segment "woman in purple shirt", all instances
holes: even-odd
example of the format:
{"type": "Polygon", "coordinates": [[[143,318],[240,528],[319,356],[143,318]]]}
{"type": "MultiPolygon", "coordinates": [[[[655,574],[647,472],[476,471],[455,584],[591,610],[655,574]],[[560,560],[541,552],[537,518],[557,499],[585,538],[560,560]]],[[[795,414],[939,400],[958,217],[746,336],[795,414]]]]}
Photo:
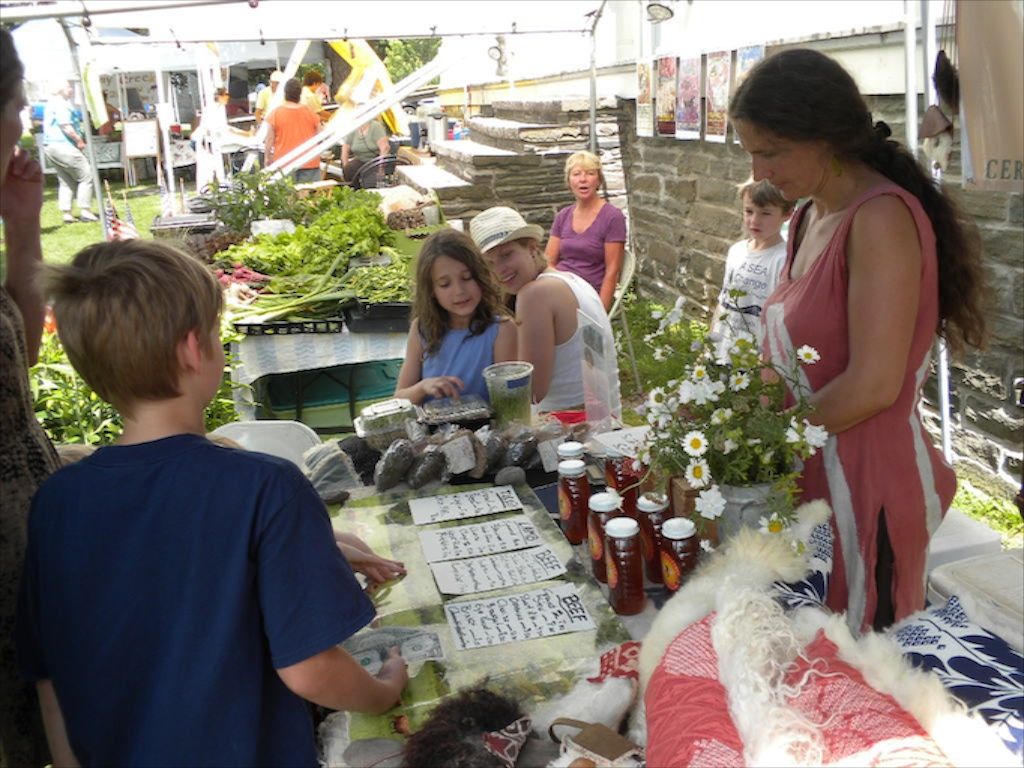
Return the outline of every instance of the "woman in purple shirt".
{"type": "Polygon", "coordinates": [[[608,203],[598,195],[603,183],[603,177],[599,158],[590,152],[580,151],[571,155],[566,162],[566,181],[577,202],[559,211],[555,218],[545,252],[548,263],[551,267],[575,273],[587,280],[599,294],[606,311],[611,307],[622,264],[626,237],[625,218],[621,211],[608,203]]]}

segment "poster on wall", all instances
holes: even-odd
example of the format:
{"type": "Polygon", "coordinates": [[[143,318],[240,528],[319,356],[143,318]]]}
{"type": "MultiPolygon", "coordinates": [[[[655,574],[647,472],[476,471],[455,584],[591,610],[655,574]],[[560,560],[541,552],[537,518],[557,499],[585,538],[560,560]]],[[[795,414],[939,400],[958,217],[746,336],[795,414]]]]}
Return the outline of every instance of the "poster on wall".
{"type": "MultiPolygon", "coordinates": [[[[763,44],[744,47],[738,49],[736,59],[736,69],[733,86],[733,93],[738,87],[752,68],[765,57],[765,47],[763,44]]],[[[733,137],[734,143],[739,144],[739,138],[736,134],[734,128],[733,137]]]]}
{"type": "Polygon", "coordinates": [[[664,57],[657,60],[656,116],[658,135],[674,137],[676,129],[675,116],[676,112],[677,72],[677,65],[678,59],[674,57],[664,57]]]}
{"type": "Polygon", "coordinates": [[[700,139],[701,121],[701,57],[679,58],[677,66],[677,79],[676,116],[675,135],[677,139],[688,140],[696,140],[700,139]]]}
{"type": "Polygon", "coordinates": [[[705,140],[709,142],[722,143],[726,142],[727,124],[727,116],[730,76],[731,50],[707,53],[706,105],[705,110],[705,140]]]}
{"type": "Polygon", "coordinates": [[[654,119],[651,62],[637,62],[637,99],[636,122],[636,134],[640,137],[652,137],[654,133],[654,119]]]}

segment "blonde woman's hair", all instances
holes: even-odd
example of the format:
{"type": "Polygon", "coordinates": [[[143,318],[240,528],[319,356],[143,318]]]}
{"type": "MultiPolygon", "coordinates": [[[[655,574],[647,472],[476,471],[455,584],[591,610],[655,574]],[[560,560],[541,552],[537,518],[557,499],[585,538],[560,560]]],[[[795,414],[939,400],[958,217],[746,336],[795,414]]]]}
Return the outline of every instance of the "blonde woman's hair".
{"type": "Polygon", "coordinates": [[[205,264],[168,243],[140,239],[94,244],[78,252],[68,265],[48,267],[46,279],[58,326],[58,334],[71,363],[98,395],[128,416],[137,401],[168,399],[179,396],[178,382],[181,371],[178,356],[178,344],[194,330],[205,353],[213,352],[210,335],[218,325],[223,299],[219,283],[205,264]]]}
{"type": "Polygon", "coordinates": [[[578,168],[585,170],[597,170],[599,177],[599,184],[603,187],[605,183],[600,157],[588,151],[581,150],[574,153],[567,159],[565,166],[565,182],[568,185],[571,172],[578,168]]]}

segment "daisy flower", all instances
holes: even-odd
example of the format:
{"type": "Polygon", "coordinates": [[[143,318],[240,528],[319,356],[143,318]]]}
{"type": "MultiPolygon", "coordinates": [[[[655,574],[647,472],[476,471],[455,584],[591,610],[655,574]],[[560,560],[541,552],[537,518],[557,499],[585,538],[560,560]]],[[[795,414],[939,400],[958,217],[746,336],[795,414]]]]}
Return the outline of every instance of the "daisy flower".
{"type": "Polygon", "coordinates": [[[692,488],[704,488],[708,483],[710,479],[710,470],[706,461],[702,459],[695,459],[687,466],[685,475],[687,481],[692,488]]]}
{"type": "Polygon", "coordinates": [[[694,382],[701,382],[707,379],[707,370],[705,366],[701,364],[693,365],[691,376],[694,382]]]}
{"type": "Polygon", "coordinates": [[[708,539],[701,539],[699,543],[701,550],[707,553],[711,553],[714,552],[714,548],[708,539]]]}
{"type": "Polygon", "coordinates": [[[726,503],[717,486],[713,486],[709,488],[701,491],[695,503],[696,510],[700,515],[706,519],[714,520],[721,516],[726,503]]]}
{"type": "Polygon", "coordinates": [[[727,455],[731,453],[738,448],[738,444],[731,439],[726,438],[723,445],[723,453],[727,455]]]}
{"type": "Polygon", "coordinates": [[[816,363],[821,359],[820,355],[816,349],[809,345],[804,345],[796,350],[797,356],[802,363],[809,365],[816,363]]]}
{"type": "Polygon", "coordinates": [[[702,457],[707,450],[708,444],[705,436],[700,430],[692,430],[685,435],[683,448],[687,454],[695,458],[702,457]]]}
{"type": "Polygon", "coordinates": [[[711,415],[710,420],[713,425],[719,425],[723,424],[731,418],[733,414],[732,408],[718,408],[711,415]]]}
{"type": "Polygon", "coordinates": [[[762,516],[759,520],[760,532],[763,534],[775,534],[780,533],[783,529],[782,521],[780,520],[774,514],[769,517],[762,516]]]}
{"type": "Polygon", "coordinates": [[[804,438],[811,447],[816,448],[820,448],[824,447],[828,440],[829,434],[827,430],[822,426],[812,424],[805,421],[804,438]]]}
{"type": "Polygon", "coordinates": [[[732,391],[737,392],[747,389],[750,382],[749,375],[744,372],[738,372],[732,374],[730,378],[729,384],[732,391]]]}

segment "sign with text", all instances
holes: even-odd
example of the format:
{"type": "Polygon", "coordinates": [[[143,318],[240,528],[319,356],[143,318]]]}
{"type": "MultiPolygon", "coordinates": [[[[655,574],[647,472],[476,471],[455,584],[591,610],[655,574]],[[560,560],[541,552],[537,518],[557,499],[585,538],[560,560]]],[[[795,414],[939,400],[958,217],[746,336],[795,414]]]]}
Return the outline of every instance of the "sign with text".
{"type": "Polygon", "coordinates": [[[421,525],[488,515],[524,508],[513,487],[507,485],[478,490],[410,500],[409,506],[415,525],[421,525]]]}
{"type": "Polygon", "coordinates": [[[481,523],[421,532],[419,536],[425,559],[429,563],[495,554],[535,546],[541,543],[540,533],[525,515],[481,523]]]}
{"type": "Polygon", "coordinates": [[[550,548],[542,546],[531,549],[505,553],[482,557],[430,564],[439,592],[449,595],[471,594],[544,581],[554,578],[566,572],[565,566],[550,548]]]}

